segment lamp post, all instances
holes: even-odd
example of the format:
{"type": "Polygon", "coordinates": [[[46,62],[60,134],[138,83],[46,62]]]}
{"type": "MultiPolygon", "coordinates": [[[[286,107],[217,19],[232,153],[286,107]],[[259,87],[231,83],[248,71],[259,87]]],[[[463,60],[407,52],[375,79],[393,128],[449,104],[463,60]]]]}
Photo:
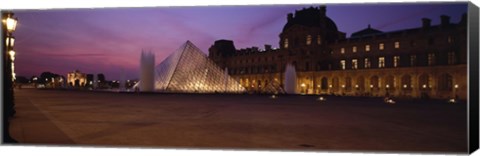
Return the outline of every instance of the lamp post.
{"type": "Polygon", "coordinates": [[[17,19],[12,16],[15,15],[11,12],[2,12],[2,42],[5,43],[2,47],[3,63],[3,70],[5,74],[3,78],[3,86],[4,86],[3,90],[4,94],[3,109],[3,119],[2,123],[4,127],[3,134],[3,142],[8,143],[15,143],[16,141],[10,136],[9,131],[9,120],[15,113],[14,104],[13,85],[15,76],[13,60],[15,59],[15,52],[13,48],[15,39],[12,34],[15,31],[17,23],[17,19]]]}

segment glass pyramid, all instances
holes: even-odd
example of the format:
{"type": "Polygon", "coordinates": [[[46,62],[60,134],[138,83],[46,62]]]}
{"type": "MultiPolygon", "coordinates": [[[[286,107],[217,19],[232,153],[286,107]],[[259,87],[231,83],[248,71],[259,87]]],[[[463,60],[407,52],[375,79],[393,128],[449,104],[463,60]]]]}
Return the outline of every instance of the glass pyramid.
{"type": "Polygon", "coordinates": [[[165,60],[155,67],[155,90],[164,92],[199,93],[221,93],[225,92],[232,93],[240,93],[245,91],[245,88],[240,85],[237,81],[228,75],[227,71],[223,70],[207,57],[207,55],[189,41],[188,41],[182,45],[182,46],[169,56],[165,60]]]}

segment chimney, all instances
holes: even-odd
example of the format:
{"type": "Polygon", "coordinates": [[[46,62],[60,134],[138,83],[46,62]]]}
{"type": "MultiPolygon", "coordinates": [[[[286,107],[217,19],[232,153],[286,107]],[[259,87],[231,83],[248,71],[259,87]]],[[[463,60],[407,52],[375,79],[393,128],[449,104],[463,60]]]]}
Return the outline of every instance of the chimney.
{"type": "Polygon", "coordinates": [[[324,17],[322,16],[326,16],[326,6],[325,5],[321,5],[319,8],[321,16],[324,17]]]}
{"type": "Polygon", "coordinates": [[[422,18],[422,28],[426,29],[430,27],[431,25],[431,20],[427,18],[422,18]]]}
{"type": "Polygon", "coordinates": [[[287,16],[287,22],[290,22],[293,18],[293,13],[289,13],[287,16]]]}
{"type": "Polygon", "coordinates": [[[272,48],[272,46],[267,44],[263,45],[265,46],[265,51],[270,51],[272,48]]]}
{"type": "Polygon", "coordinates": [[[450,17],[445,15],[441,15],[440,18],[441,16],[441,24],[442,26],[446,26],[450,24],[450,17]]]}

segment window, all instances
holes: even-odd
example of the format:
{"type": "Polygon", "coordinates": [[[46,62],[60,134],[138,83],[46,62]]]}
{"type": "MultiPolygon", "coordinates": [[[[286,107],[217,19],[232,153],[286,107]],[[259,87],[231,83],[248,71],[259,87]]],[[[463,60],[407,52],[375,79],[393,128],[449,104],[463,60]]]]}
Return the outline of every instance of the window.
{"type": "Polygon", "coordinates": [[[346,63],[345,60],[341,60],[340,63],[342,71],[343,69],[344,71],[346,67],[346,63]]]}
{"type": "Polygon", "coordinates": [[[371,64],[371,63],[369,59],[370,58],[365,58],[364,61],[364,68],[370,68],[371,64]]]}
{"type": "Polygon", "coordinates": [[[357,52],[357,47],[355,46],[352,47],[352,51],[353,53],[357,52]]]}
{"type": "Polygon", "coordinates": [[[398,67],[400,60],[400,56],[394,56],[394,60],[393,65],[394,67],[398,67]]]}
{"type": "Polygon", "coordinates": [[[428,56],[428,65],[434,65],[435,63],[435,54],[433,53],[429,53],[428,56]]]}
{"type": "Polygon", "coordinates": [[[410,55],[410,66],[415,66],[416,64],[416,55],[410,55]]]}
{"type": "Polygon", "coordinates": [[[288,38],[285,38],[284,43],[284,48],[288,48],[289,44],[288,38]]]}
{"type": "Polygon", "coordinates": [[[345,48],[341,48],[340,52],[342,53],[340,54],[344,54],[345,52],[345,48]]]}
{"type": "Polygon", "coordinates": [[[365,45],[365,50],[366,52],[370,51],[370,45],[365,45]]]}
{"type": "Polygon", "coordinates": [[[306,45],[311,45],[312,40],[312,36],[311,35],[307,35],[306,40],[306,45]]]}
{"type": "Polygon", "coordinates": [[[380,43],[379,46],[379,50],[384,50],[384,43],[380,43]]]}
{"type": "Polygon", "coordinates": [[[395,49],[401,48],[400,47],[400,42],[396,41],[395,43],[394,41],[394,45],[395,49]]]}
{"type": "Polygon", "coordinates": [[[378,65],[379,68],[384,68],[385,66],[385,58],[383,57],[379,57],[378,62],[379,60],[378,65]]]}
{"type": "Polygon", "coordinates": [[[319,35],[317,35],[317,44],[320,45],[321,43],[321,36],[319,35]]]}
{"type": "Polygon", "coordinates": [[[358,69],[358,63],[357,59],[352,59],[352,69],[358,69]]]}
{"type": "Polygon", "coordinates": [[[455,53],[453,52],[449,52],[448,55],[448,64],[450,65],[455,64],[455,53]]]}

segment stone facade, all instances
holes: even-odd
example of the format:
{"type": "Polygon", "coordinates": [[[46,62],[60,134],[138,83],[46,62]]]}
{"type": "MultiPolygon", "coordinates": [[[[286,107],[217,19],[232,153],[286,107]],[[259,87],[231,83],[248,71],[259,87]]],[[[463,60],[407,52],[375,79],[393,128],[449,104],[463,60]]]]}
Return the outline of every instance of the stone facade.
{"type": "Polygon", "coordinates": [[[256,47],[236,50],[232,41],[226,40],[219,40],[214,43],[209,50],[209,57],[223,68],[228,68],[229,74],[236,78],[249,92],[267,92],[265,88],[270,85],[283,86],[284,72],[286,64],[291,64],[295,66],[297,75],[297,94],[327,94],[357,96],[383,96],[387,95],[396,97],[431,98],[442,99],[455,97],[465,99],[467,94],[467,66],[466,15],[464,13],[459,23],[452,23],[448,16],[440,15],[441,23],[437,25],[431,25],[430,19],[421,18],[421,26],[417,28],[386,32],[374,29],[369,24],[367,28],[354,33],[347,39],[345,33],[338,31],[335,23],[326,16],[326,6],[307,8],[287,15],[287,22],[279,36],[279,49],[272,49],[270,45],[265,45],[264,50],[256,47]]]}

